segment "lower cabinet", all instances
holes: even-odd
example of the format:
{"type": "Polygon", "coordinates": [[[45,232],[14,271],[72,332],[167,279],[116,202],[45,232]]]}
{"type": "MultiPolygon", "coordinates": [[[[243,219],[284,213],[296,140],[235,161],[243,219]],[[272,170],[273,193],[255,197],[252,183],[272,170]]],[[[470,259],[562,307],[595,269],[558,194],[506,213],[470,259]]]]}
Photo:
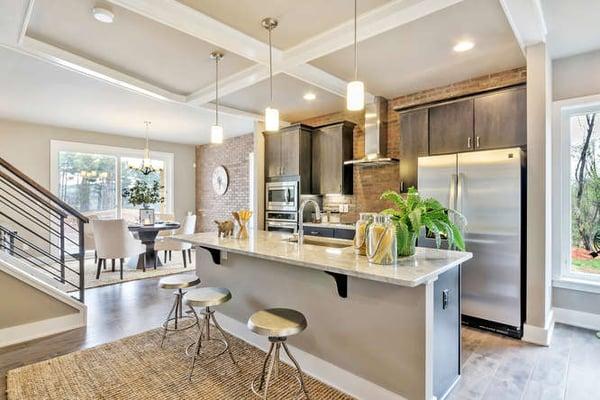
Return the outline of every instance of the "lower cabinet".
{"type": "Polygon", "coordinates": [[[304,233],[305,235],[316,236],[333,238],[334,236],[334,229],[332,228],[326,228],[310,226],[306,226],[305,228],[304,226],[304,233]]]}
{"type": "Polygon", "coordinates": [[[337,227],[334,231],[334,238],[342,239],[353,240],[355,235],[355,230],[351,229],[337,229],[337,227]]]}
{"type": "Polygon", "coordinates": [[[434,369],[433,374],[434,394],[437,398],[441,398],[460,375],[460,367],[461,342],[460,331],[461,327],[460,302],[460,277],[461,265],[440,275],[434,283],[434,369]]]}

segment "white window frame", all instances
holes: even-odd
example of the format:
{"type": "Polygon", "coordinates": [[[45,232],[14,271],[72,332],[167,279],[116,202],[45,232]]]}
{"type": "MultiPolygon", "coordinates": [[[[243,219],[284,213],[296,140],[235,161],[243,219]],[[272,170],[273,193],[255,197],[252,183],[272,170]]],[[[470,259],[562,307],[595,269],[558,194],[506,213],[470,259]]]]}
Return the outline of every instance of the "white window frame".
{"type": "Polygon", "coordinates": [[[558,287],[600,293],[600,274],[596,275],[577,272],[572,270],[571,265],[571,196],[570,192],[571,178],[571,162],[570,117],[594,111],[600,112],[600,95],[595,95],[553,102],[553,109],[552,167],[552,176],[554,191],[552,212],[553,248],[553,286],[558,287]]]}
{"type": "MultiPolygon", "coordinates": [[[[144,153],[143,149],[137,149],[78,142],[51,140],[50,145],[50,186],[52,193],[58,194],[58,170],[59,152],[64,151],[113,156],[117,158],[117,166],[116,193],[122,193],[121,182],[121,158],[133,157],[134,158],[144,158],[144,153]]],[[[150,151],[150,155],[151,159],[163,161],[165,166],[166,182],[165,189],[165,198],[166,202],[165,213],[169,214],[173,214],[174,204],[174,154],[166,152],[150,151]]],[[[121,215],[122,209],[122,203],[121,199],[117,199],[117,216],[121,215]]]]}

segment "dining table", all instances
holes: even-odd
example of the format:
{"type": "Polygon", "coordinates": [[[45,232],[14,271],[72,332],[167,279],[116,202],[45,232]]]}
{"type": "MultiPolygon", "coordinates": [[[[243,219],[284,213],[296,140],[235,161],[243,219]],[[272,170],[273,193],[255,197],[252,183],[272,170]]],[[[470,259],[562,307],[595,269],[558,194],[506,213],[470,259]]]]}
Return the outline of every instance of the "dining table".
{"type": "Polygon", "coordinates": [[[140,240],[145,247],[145,253],[142,253],[137,256],[131,257],[127,263],[128,267],[139,269],[150,268],[154,268],[155,264],[157,267],[163,265],[154,247],[159,231],[175,230],[181,227],[179,222],[157,222],[151,225],[135,224],[130,224],[128,227],[133,234],[135,238],[140,240]]]}

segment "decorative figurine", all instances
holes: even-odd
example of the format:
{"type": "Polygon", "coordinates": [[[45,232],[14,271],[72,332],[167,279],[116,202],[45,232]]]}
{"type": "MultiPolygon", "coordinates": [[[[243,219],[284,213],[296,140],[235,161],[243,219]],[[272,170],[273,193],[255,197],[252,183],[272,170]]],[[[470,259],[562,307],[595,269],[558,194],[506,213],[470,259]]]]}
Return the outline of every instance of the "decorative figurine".
{"type": "Polygon", "coordinates": [[[216,220],[214,221],[217,225],[218,227],[218,237],[222,237],[225,238],[233,235],[234,227],[234,223],[230,220],[229,220],[222,222],[216,220]]]}

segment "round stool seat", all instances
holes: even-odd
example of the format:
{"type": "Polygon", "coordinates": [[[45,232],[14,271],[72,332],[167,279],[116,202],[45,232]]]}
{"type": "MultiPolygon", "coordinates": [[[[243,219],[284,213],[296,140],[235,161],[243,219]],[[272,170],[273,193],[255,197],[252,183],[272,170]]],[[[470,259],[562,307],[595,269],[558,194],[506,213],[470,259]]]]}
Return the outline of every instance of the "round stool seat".
{"type": "Polygon", "coordinates": [[[204,287],[190,290],[185,296],[185,304],[192,307],[208,307],[220,305],[230,300],[232,296],[229,290],[225,288],[211,287],[204,287]]]}
{"type": "Polygon", "coordinates": [[[295,310],[283,308],[274,308],[258,311],[249,318],[247,325],[250,330],[258,334],[271,337],[286,337],[298,334],[307,328],[307,320],[303,314],[295,310]]]}
{"type": "Polygon", "coordinates": [[[196,286],[201,282],[199,278],[194,274],[188,274],[184,275],[172,275],[165,277],[161,278],[159,282],[159,287],[166,289],[181,289],[196,286]]]}

